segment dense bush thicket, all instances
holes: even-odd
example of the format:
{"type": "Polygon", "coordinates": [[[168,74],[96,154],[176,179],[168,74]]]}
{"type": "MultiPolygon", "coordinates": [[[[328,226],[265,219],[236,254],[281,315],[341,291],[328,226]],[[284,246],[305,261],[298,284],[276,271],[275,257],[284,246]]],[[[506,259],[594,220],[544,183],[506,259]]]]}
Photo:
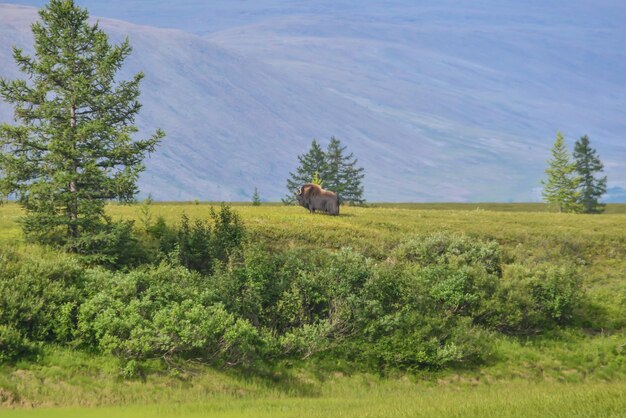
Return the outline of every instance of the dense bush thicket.
{"type": "MultiPolygon", "coordinates": [[[[571,321],[583,295],[580,280],[573,269],[548,265],[528,266],[514,262],[506,263],[498,244],[450,234],[417,237],[401,244],[384,260],[374,260],[347,248],[340,251],[301,249],[274,252],[260,245],[245,241],[243,224],[236,213],[226,206],[210,213],[207,221],[183,219],[178,227],[168,226],[161,218],[134,233],[132,243],[137,247],[126,260],[135,268],[116,269],[94,266],[84,269],[83,260],[70,256],[19,255],[5,249],[0,256],[0,362],[25,356],[43,343],[71,344],[85,349],[111,353],[131,361],[152,358],[192,358],[220,365],[252,366],[256,362],[287,358],[319,356],[339,357],[371,369],[440,367],[480,362],[489,355],[491,333],[532,334],[571,321]]],[[[125,260],[117,256],[107,260],[125,260]]]]}
{"type": "Polygon", "coordinates": [[[236,364],[253,358],[259,345],[259,333],[247,320],[239,318],[227,311],[214,293],[206,278],[183,267],[162,264],[153,268],[136,270],[126,274],[97,270],[90,272],[86,278],[91,293],[78,310],[75,332],[76,341],[87,347],[94,347],[129,359],[182,356],[236,364]]]}

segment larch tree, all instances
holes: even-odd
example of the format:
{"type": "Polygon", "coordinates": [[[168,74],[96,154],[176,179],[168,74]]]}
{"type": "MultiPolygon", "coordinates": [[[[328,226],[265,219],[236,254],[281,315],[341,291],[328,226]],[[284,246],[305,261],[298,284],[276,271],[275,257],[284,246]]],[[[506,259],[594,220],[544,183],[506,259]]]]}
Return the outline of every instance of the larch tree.
{"type": "Polygon", "coordinates": [[[116,74],[131,51],[128,39],[118,45],[111,45],[106,34],[99,26],[88,22],[88,11],[79,7],[71,0],[51,0],[49,4],[39,11],[40,20],[32,25],[34,40],[34,56],[27,55],[17,47],[13,47],[13,56],[18,67],[26,76],[27,80],[0,80],[0,97],[14,107],[15,124],[0,124],[0,194],[16,196],[26,212],[21,222],[26,235],[38,241],[64,245],[73,251],[79,251],[92,236],[104,233],[109,222],[104,207],[107,200],[132,201],[136,193],[138,176],[144,168],[142,161],[148,153],[153,152],[164,134],[160,129],[147,139],[134,141],[133,136],[137,131],[134,120],[141,106],[138,100],[142,72],[128,80],[118,81],[116,74]]]}
{"type": "Polygon", "coordinates": [[[542,194],[545,201],[558,207],[559,212],[579,212],[580,208],[579,199],[580,193],[578,189],[580,182],[579,178],[576,174],[576,164],[570,160],[570,155],[565,145],[562,133],[558,132],[555,142],[551,151],[552,155],[552,159],[548,161],[549,167],[546,169],[547,179],[541,182],[544,186],[542,194]]]}
{"type": "Polygon", "coordinates": [[[595,149],[591,148],[588,136],[584,135],[576,142],[573,155],[576,171],[580,178],[579,194],[579,202],[584,213],[601,213],[604,209],[606,205],[599,203],[599,199],[607,192],[607,176],[601,177],[597,175],[603,171],[603,165],[598,156],[595,149]]]}

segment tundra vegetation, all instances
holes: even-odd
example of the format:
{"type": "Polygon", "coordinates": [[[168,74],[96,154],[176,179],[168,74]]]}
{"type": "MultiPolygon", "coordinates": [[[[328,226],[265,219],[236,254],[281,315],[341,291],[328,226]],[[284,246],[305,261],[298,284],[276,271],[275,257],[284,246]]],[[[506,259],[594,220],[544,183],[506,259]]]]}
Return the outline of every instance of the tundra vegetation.
{"type": "Polygon", "coordinates": [[[0,377],[3,406],[36,405],[109,405],[175,401],[200,402],[199,406],[164,407],[172,415],[231,410],[236,415],[278,414],[305,413],[312,407],[321,416],[337,400],[336,410],[357,415],[368,407],[382,416],[387,407],[407,415],[420,405],[441,400],[441,412],[522,416],[530,414],[618,416],[623,407],[624,345],[626,242],[622,233],[626,224],[624,205],[608,205],[604,216],[553,213],[545,206],[529,205],[534,212],[500,212],[497,205],[431,210],[428,206],[347,208],[340,217],[310,215],[294,207],[267,204],[262,207],[148,203],[133,206],[109,205],[106,209],[111,219],[132,225],[122,247],[107,248],[107,258],[95,259],[26,243],[16,222],[24,212],[13,202],[0,207],[0,339],[2,358],[0,377]],[[594,398],[593,409],[582,400],[594,398]]]}

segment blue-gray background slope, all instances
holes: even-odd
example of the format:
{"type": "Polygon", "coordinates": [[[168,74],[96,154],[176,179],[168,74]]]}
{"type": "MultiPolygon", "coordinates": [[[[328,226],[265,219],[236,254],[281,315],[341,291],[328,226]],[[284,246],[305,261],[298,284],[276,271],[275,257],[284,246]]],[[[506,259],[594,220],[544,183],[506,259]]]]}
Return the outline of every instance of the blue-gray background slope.
{"type": "MultiPolygon", "coordinates": [[[[117,41],[128,35],[135,49],[123,71],[124,77],[141,70],[147,74],[141,94],[144,107],[138,124],[146,131],[159,125],[169,134],[158,152],[147,161],[148,171],[141,177],[142,192],[163,199],[247,200],[256,185],[265,199],[276,200],[285,193],[284,181],[314,137],[324,142],[336,134],[355,152],[366,171],[366,198],[375,201],[536,201],[543,172],[556,131],[563,130],[570,146],[579,135],[588,134],[605,163],[610,188],[609,201],[626,200],[626,48],[626,4],[618,1],[507,1],[485,0],[439,1],[301,1],[290,0],[138,1],[77,1],[101,19],[102,27],[117,41]]],[[[10,57],[10,45],[30,46],[29,24],[37,17],[34,8],[0,4],[0,75],[11,78],[18,76],[10,57]]],[[[10,121],[10,108],[0,105],[0,119],[10,121]]],[[[18,1],[23,5],[42,6],[42,1],[18,1]]]]}

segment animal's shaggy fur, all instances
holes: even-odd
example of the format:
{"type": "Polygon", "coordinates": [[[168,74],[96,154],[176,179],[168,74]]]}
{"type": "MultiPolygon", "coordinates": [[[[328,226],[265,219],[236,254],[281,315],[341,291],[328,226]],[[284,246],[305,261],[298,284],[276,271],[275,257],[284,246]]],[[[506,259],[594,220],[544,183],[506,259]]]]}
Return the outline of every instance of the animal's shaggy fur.
{"type": "Polygon", "coordinates": [[[322,211],[332,215],[339,215],[339,203],[337,194],[331,191],[323,189],[318,185],[311,183],[305,183],[300,189],[296,191],[296,199],[300,205],[310,210],[310,214],[316,211],[322,211]]]}

